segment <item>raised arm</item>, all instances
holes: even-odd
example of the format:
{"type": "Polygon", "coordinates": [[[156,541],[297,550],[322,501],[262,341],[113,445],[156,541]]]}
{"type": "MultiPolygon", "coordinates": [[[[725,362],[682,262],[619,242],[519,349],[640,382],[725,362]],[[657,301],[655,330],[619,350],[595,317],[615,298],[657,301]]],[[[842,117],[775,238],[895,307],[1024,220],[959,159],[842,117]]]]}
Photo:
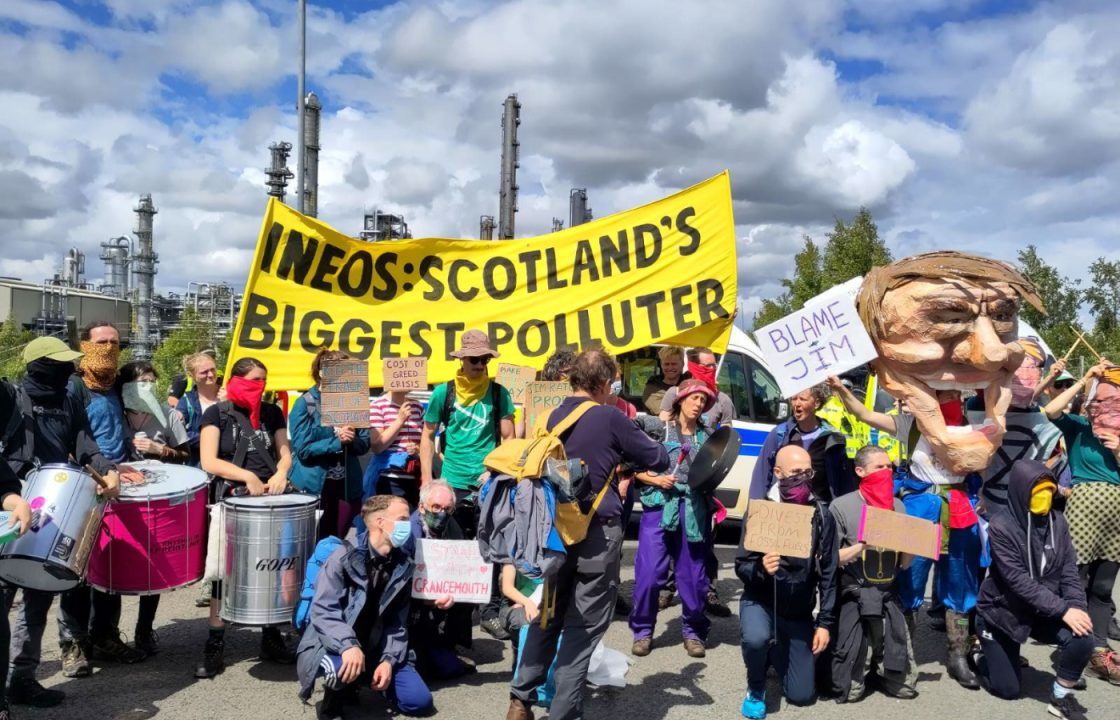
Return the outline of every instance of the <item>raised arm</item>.
{"type": "Polygon", "coordinates": [[[831,376],[828,380],[829,385],[839,398],[847,411],[856,417],[861,422],[893,435],[897,435],[897,427],[894,416],[872,410],[866,407],[842,382],[837,376],[831,376]]]}
{"type": "Polygon", "coordinates": [[[1066,408],[1082,390],[1087,383],[1094,378],[1101,376],[1110,365],[1107,360],[1103,359],[1100,363],[1090,368],[1084,376],[1070,387],[1051,400],[1042,410],[1049,420],[1055,420],[1064,413],[1066,408]]]}

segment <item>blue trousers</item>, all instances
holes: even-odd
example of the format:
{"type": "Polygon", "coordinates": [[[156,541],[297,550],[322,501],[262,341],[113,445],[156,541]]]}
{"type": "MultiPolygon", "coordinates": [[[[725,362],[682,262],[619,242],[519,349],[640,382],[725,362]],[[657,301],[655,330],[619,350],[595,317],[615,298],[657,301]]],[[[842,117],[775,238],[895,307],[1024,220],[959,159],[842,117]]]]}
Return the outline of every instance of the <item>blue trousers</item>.
{"type": "MultiPolygon", "coordinates": [[[[938,569],[935,579],[934,595],[950,611],[961,614],[968,614],[975,606],[979,588],[979,575],[981,552],[981,541],[979,525],[964,529],[949,530],[948,552],[937,561],[938,569]]],[[[900,597],[904,612],[914,611],[922,606],[929,574],[935,562],[931,559],[916,556],[908,569],[900,572],[899,581],[900,597]]],[[[908,496],[903,500],[909,515],[936,522],[940,521],[941,499],[927,492],[908,496]]]]}
{"type": "Polygon", "coordinates": [[[777,642],[772,642],[774,619],[771,608],[744,597],[740,601],[741,649],[747,671],[747,686],[752,693],[761,695],[765,690],[768,667],[772,665],[782,682],[784,697],[793,705],[810,705],[816,700],[815,666],[816,658],[812,652],[812,642],[815,629],[812,619],[795,620],[777,616],[777,642]]]}
{"type": "MultiPolygon", "coordinates": [[[[392,679],[385,693],[390,703],[401,714],[414,717],[428,715],[434,711],[434,700],[429,688],[412,665],[406,664],[394,669],[392,679]]],[[[366,659],[367,672],[351,685],[368,680],[369,676],[379,663],[377,659],[367,654],[366,659]]],[[[348,687],[338,682],[324,682],[328,690],[342,690],[348,687]]],[[[341,662],[341,656],[328,655],[328,659],[338,666],[341,662]]],[[[324,670],[320,668],[318,677],[325,677],[324,670]]]]}

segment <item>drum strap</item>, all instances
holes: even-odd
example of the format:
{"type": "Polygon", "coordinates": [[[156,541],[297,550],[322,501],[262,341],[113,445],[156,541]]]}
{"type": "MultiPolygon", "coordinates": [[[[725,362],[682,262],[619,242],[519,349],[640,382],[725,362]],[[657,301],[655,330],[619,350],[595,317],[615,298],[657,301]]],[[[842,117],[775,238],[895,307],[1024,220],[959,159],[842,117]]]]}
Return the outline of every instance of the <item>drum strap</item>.
{"type": "Polygon", "coordinates": [[[233,464],[242,468],[250,446],[260,455],[264,458],[270,472],[275,473],[277,466],[276,462],[270,450],[265,446],[251,426],[249,419],[242,413],[238,411],[231,404],[228,413],[237,424],[237,440],[233,464]]]}

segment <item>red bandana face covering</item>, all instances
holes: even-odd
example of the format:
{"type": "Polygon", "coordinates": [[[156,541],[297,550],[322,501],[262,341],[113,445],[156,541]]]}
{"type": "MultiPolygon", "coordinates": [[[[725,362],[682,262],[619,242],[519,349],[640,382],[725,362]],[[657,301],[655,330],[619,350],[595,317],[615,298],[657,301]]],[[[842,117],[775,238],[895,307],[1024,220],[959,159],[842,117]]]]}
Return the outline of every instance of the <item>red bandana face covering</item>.
{"type": "Polygon", "coordinates": [[[884,468],[861,478],[859,489],[866,503],[871,506],[880,509],[893,510],[893,470],[889,468],[884,468]]]}
{"type": "Polygon", "coordinates": [[[940,408],[944,419],[947,426],[961,426],[966,424],[963,412],[963,403],[960,399],[949,402],[940,404],[940,408]]]}
{"type": "Polygon", "coordinates": [[[249,416],[251,424],[254,429],[260,429],[260,413],[263,393],[265,388],[265,382],[261,380],[249,380],[243,377],[231,377],[226,385],[226,393],[229,400],[236,406],[251,411],[249,416]]]}
{"type": "Polygon", "coordinates": [[[711,367],[706,367],[702,365],[688,361],[688,371],[693,378],[702,382],[715,392],[716,389],[716,369],[711,367]]]}

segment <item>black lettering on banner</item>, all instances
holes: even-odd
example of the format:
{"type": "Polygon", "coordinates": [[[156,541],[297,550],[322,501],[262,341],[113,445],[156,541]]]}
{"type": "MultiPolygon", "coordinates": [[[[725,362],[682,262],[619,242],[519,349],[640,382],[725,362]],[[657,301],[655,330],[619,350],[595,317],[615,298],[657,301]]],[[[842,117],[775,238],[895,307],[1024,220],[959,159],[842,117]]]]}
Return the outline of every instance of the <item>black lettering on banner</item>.
{"type": "Polygon", "coordinates": [[[585,239],[580,239],[577,244],[573,272],[572,282],[573,286],[581,284],[583,274],[587,273],[591,281],[594,282],[599,280],[599,272],[591,245],[589,240],[585,239]]]}
{"type": "Polygon", "coordinates": [[[699,248],[701,240],[701,233],[687,222],[688,218],[695,216],[696,212],[694,208],[690,206],[681,210],[676,217],[676,229],[680,232],[689,236],[691,242],[685,244],[680,247],[679,252],[681,256],[687,256],[696,252],[699,248]]]}
{"type": "Polygon", "coordinates": [[[552,290],[561,289],[568,286],[568,281],[558,277],[558,268],[555,248],[545,248],[545,255],[546,269],[547,289],[552,290]]]}
{"type": "Polygon", "coordinates": [[[369,291],[372,280],[374,262],[371,254],[365,250],[358,250],[353,252],[339,273],[337,281],[338,287],[343,293],[351,297],[358,298],[364,297],[369,291]],[[359,272],[357,282],[352,282],[355,269],[359,272]]]}
{"type": "Polygon", "coordinates": [[[631,309],[631,304],[629,300],[622,300],[618,307],[618,313],[621,320],[622,331],[618,332],[616,328],[615,314],[612,309],[612,305],[608,303],[602,306],[606,339],[610,345],[618,347],[629,344],[634,339],[634,327],[631,309]]]}
{"type": "Polygon", "coordinates": [[[378,287],[375,283],[372,290],[372,296],[376,299],[382,301],[390,301],[397,293],[397,282],[390,268],[397,263],[398,255],[394,252],[386,252],[376,257],[375,266],[376,274],[384,281],[384,287],[378,287]]]}
{"type": "Polygon", "coordinates": [[[339,332],[339,349],[357,359],[366,360],[372,355],[376,342],[376,338],[372,337],[372,327],[362,319],[356,318],[351,318],[344,323],[339,332]],[[356,331],[365,335],[363,336],[355,337],[356,331]]]}
{"type": "Polygon", "coordinates": [[[471,288],[467,291],[463,290],[459,283],[459,271],[466,268],[473,272],[478,270],[478,266],[470,260],[462,259],[458,259],[451,262],[448,272],[448,286],[453,297],[458,300],[463,301],[469,301],[473,299],[478,295],[478,288],[471,288]]]}
{"type": "Polygon", "coordinates": [[[483,280],[486,293],[495,300],[503,300],[511,296],[516,289],[517,281],[517,275],[513,262],[504,257],[499,256],[488,259],[483,270],[483,280]],[[499,266],[506,274],[504,287],[499,289],[496,283],[495,274],[499,266]]]}
{"type": "Polygon", "coordinates": [[[517,346],[520,353],[526,357],[539,357],[545,355],[549,348],[550,333],[548,324],[539,319],[532,319],[521,325],[517,333],[517,346]],[[536,330],[538,337],[538,343],[535,347],[530,345],[529,335],[531,330],[536,330]]]}
{"type": "Polygon", "coordinates": [[[518,260],[524,265],[526,274],[525,289],[527,293],[533,293],[537,291],[537,263],[541,260],[542,254],[540,250],[533,250],[518,254],[518,260]]]}
{"type": "Polygon", "coordinates": [[[641,269],[649,267],[657,261],[661,253],[662,247],[662,239],[660,229],[654,224],[640,224],[634,228],[635,260],[635,269],[641,269]]]}
{"type": "Polygon", "coordinates": [[[299,326],[299,338],[300,344],[304,351],[312,354],[316,353],[319,347],[333,345],[335,334],[330,328],[335,323],[330,314],[320,310],[311,310],[301,318],[299,326]],[[313,336],[312,325],[316,321],[325,326],[313,336]]]}
{"type": "Polygon", "coordinates": [[[328,293],[333,292],[333,288],[326,278],[336,274],[338,270],[338,261],[345,257],[346,253],[343,249],[329,243],[324,243],[324,248],[311,281],[309,287],[328,293]]]}
{"type": "Polygon", "coordinates": [[[433,269],[443,270],[443,264],[442,259],[437,256],[426,256],[419,262],[419,271],[420,279],[429,285],[429,289],[423,295],[423,299],[431,301],[435,301],[439,300],[443,297],[445,288],[442,282],[436,276],[431,273],[433,269]]]}
{"type": "Polygon", "coordinates": [[[386,320],[381,323],[381,344],[380,355],[381,359],[399,356],[398,347],[401,341],[400,331],[403,326],[403,322],[392,320],[386,320]]]}
{"type": "Polygon", "coordinates": [[[590,311],[587,307],[577,310],[577,318],[580,340],[580,348],[587,348],[602,344],[601,339],[593,335],[590,325],[590,311]]]}
{"type": "Polygon", "coordinates": [[[627,273],[630,269],[629,240],[626,229],[619,229],[618,234],[618,243],[614,243],[609,235],[603,235],[599,237],[600,254],[602,261],[602,277],[611,277],[616,267],[619,274],[627,273]]]}
{"type": "Polygon", "coordinates": [[[554,344],[555,350],[566,349],[577,349],[577,346],[568,340],[567,325],[567,315],[562,313],[554,316],[555,339],[554,344]]]}
{"type": "Polygon", "coordinates": [[[514,337],[514,332],[512,326],[507,323],[500,321],[496,321],[489,324],[488,337],[493,348],[500,351],[501,346],[509,343],[514,337]]]}
{"type": "Polygon", "coordinates": [[[693,292],[694,288],[692,285],[674,287],[670,290],[671,302],[673,309],[676,326],[679,331],[687,330],[696,327],[696,322],[688,318],[692,312],[692,304],[685,301],[685,298],[693,292]]]}
{"type": "Polygon", "coordinates": [[[278,306],[274,300],[254,293],[249,296],[245,302],[241,311],[243,315],[241,330],[237,342],[238,346],[248,349],[266,349],[272,346],[275,340],[275,331],[271,324],[278,316],[278,306]],[[262,336],[259,340],[253,338],[254,331],[259,331],[262,336]]]}
{"type": "Polygon", "coordinates": [[[714,319],[727,319],[730,315],[721,305],[724,295],[724,288],[719,281],[712,279],[702,279],[697,284],[697,305],[700,324],[705,324],[714,319]]]}
{"type": "Polygon", "coordinates": [[[465,324],[461,322],[453,323],[437,323],[436,328],[444,333],[444,360],[452,360],[451,352],[455,350],[456,346],[456,335],[465,329],[465,324]]]}
{"type": "Polygon", "coordinates": [[[280,223],[274,221],[269,231],[262,254],[259,269],[263,272],[270,272],[284,229],[280,223]]]}
{"type": "Polygon", "coordinates": [[[290,350],[295,323],[295,307],[290,305],[285,305],[280,330],[280,336],[279,349],[286,352],[290,350]]]}
{"type": "Polygon", "coordinates": [[[301,234],[295,230],[291,230],[289,234],[277,267],[276,277],[288,281],[294,274],[295,282],[299,284],[305,284],[306,277],[310,269],[318,247],[318,239],[311,237],[307,238],[305,243],[301,234]]]}
{"type": "Polygon", "coordinates": [[[431,346],[424,337],[423,333],[430,331],[431,327],[429,323],[424,321],[420,321],[410,326],[409,331],[409,335],[411,340],[417,349],[415,354],[422,357],[430,357],[432,349],[431,346]]]}
{"type": "Polygon", "coordinates": [[[651,334],[655,337],[661,334],[659,321],[657,311],[657,306],[665,300],[666,295],[664,291],[657,291],[657,292],[639,296],[634,301],[635,306],[647,309],[650,330],[651,334]]]}

